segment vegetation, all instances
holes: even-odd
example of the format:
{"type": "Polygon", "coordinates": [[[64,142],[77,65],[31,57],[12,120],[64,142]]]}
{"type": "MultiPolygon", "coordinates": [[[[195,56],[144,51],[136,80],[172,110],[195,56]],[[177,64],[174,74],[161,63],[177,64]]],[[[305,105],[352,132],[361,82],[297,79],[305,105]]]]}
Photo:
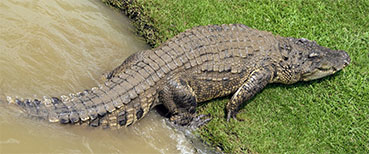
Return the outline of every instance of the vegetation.
{"type": "Polygon", "coordinates": [[[303,82],[292,85],[284,85],[276,84],[270,85],[242,108],[237,116],[246,120],[225,122],[225,106],[229,98],[219,99],[202,104],[199,108],[200,114],[211,114],[213,120],[197,132],[202,139],[213,146],[221,148],[224,152],[231,153],[251,152],[268,153],[369,153],[369,147],[369,15],[369,1],[365,0],[328,1],[310,0],[280,1],[256,1],[234,0],[230,1],[214,0],[178,0],[174,1],[160,0],[137,0],[133,1],[103,0],[104,2],[121,9],[131,17],[138,28],[139,34],[143,35],[151,46],[157,46],[164,41],[185,30],[197,25],[240,23],[261,30],[269,31],[282,36],[301,37],[316,41],[321,45],[336,49],[341,49],[347,51],[351,57],[352,61],[348,67],[335,75],[322,79],[310,82],[303,82]]]}

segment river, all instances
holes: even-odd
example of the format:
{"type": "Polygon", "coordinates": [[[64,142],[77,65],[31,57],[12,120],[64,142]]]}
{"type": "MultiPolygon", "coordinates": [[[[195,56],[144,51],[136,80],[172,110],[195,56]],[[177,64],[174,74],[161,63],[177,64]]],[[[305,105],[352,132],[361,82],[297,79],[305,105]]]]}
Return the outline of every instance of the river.
{"type": "MultiPolygon", "coordinates": [[[[135,52],[149,48],[143,40],[135,35],[134,30],[126,17],[110,8],[98,0],[66,0],[62,1],[42,0],[1,0],[0,5],[0,98],[4,100],[4,96],[18,96],[26,98],[36,97],[40,98],[45,95],[58,96],[77,92],[91,88],[102,82],[101,77],[117,66],[127,57],[135,52]]],[[[0,153],[194,153],[194,148],[184,136],[166,125],[165,119],[154,111],[131,127],[116,130],[57,124],[32,118],[8,109],[3,101],[0,107],[0,153]]]]}

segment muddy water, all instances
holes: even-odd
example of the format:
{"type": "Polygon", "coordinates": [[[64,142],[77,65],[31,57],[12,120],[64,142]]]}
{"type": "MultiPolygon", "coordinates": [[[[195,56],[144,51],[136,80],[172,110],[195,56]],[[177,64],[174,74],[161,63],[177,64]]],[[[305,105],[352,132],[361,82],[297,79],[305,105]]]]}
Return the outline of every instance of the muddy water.
{"type": "MultiPolygon", "coordinates": [[[[133,30],[126,18],[103,4],[98,0],[77,0],[53,1],[31,0],[24,1],[14,0],[1,0],[0,5],[0,99],[5,96],[38,97],[45,95],[58,96],[91,88],[101,82],[101,76],[119,64],[128,56],[137,51],[148,48],[142,40],[134,35],[133,30]]],[[[52,124],[25,116],[10,109],[2,102],[0,106],[0,153],[142,153],[166,153],[193,152],[193,149],[183,135],[174,131],[166,125],[162,117],[153,111],[142,120],[131,127],[117,130],[106,130],[76,126],[52,124]]]]}

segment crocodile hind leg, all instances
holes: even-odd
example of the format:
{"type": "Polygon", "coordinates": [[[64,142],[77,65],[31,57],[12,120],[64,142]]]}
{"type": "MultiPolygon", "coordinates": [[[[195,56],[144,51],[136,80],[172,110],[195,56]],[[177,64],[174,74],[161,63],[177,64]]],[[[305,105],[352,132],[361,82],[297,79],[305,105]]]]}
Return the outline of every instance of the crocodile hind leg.
{"type": "Polygon", "coordinates": [[[197,127],[202,125],[206,123],[209,119],[203,119],[204,116],[200,115],[197,118],[195,114],[197,105],[196,99],[194,93],[192,89],[188,84],[187,82],[181,79],[170,79],[167,83],[159,93],[159,97],[160,101],[162,101],[164,105],[169,111],[171,115],[169,120],[178,125],[183,125],[181,126],[189,125],[197,127]]]}
{"type": "Polygon", "coordinates": [[[236,92],[228,103],[226,107],[227,113],[227,121],[229,121],[231,117],[235,118],[241,104],[246,101],[250,99],[256,94],[262,90],[269,82],[271,78],[272,74],[272,72],[268,69],[265,69],[261,70],[256,70],[249,75],[245,82],[236,92]]]}

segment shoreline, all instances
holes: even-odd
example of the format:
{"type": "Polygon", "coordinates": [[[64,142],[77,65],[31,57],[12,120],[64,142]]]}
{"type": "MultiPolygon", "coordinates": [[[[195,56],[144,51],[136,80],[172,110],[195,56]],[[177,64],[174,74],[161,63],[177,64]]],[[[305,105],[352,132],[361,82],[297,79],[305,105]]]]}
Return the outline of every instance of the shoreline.
{"type": "Polygon", "coordinates": [[[135,0],[121,0],[123,1],[115,0],[102,0],[102,2],[109,6],[110,6],[118,10],[122,13],[126,15],[129,19],[133,21],[132,24],[136,29],[136,31],[137,35],[143,37],[147,44],[151,46],[151,47],[155,47],[162,42],[157,40],[161,40],[158,34],[158,30],[154,25],[154,20],[143,11],[143,8],[138,5],[137,4],[135,0]]]}
{"type": "MultiPolygon", "coordinates": [[[[166,40],[160,41],[164,39],[162,39],[158,33],[159,30],[152,25],[154,20],[150,18],[151,17],[144,14],[143,8],[137,5],[135,0],[121,0],[123,1],[115,0],[102,0],[102,2],[114,9],[116,9],[127,16],[132,22],[131,23],[136,29],[136,34],[141,37],[143,37],[146,42],[149,46],[153,48],[158,46],[166,40]]],[[[195,132],[186,130],[170,124],[168,126],[177,131],[181,132],[187,139],[191,141],[193,145],[197,152],[206,153],[210,152],[211,153],[222,153],[221,148],[217,147],[213,147],[208,143],[201,139],[195,132]]]]}

